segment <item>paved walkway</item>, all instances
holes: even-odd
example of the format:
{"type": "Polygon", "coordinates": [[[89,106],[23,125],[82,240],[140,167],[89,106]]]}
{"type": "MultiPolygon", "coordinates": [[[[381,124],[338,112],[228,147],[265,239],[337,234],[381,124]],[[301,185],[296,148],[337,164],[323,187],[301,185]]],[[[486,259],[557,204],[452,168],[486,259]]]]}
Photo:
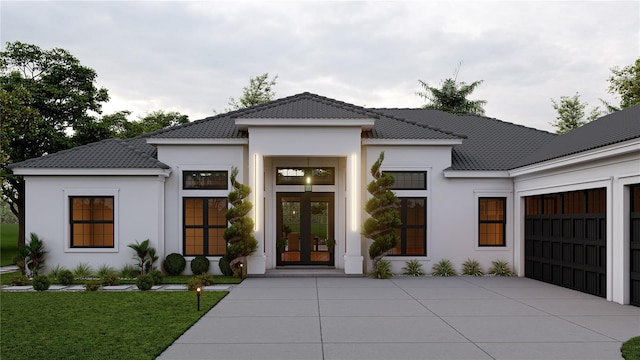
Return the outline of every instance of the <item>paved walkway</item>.
{"type": "Polygon", "coordinates": [[[600,298],[525,278],[462,277],[444,278],[398,278],[388,280],[379,280],[367,278],[250,278],[233,288],[230,294],[170,346],[158,359],[263,359],[276,360],[297,359],[621,359],[619,348],[622,342],[633,336],[640,335],[640,308],[612,303],[600,298]]]}

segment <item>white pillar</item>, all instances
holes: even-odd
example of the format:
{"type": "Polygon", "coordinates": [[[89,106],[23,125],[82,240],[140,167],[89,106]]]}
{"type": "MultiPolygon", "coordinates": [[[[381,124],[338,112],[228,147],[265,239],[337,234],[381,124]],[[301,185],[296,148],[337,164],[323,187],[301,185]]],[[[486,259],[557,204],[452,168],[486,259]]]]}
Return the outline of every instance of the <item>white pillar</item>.
{"type": "Polygon", "coordinates": [[[361,197],[361,168],[362,164],[360,150],[348,155],[346,164],[347,172],[347,197],[346,228],[346,252],[344,256],[345,274],[363,274],[363,257],[361,253],[361,214],[362,210],[361,197]]]}
{"type": "Polygon", "coordinates": [[[256,250],[247,260],[247,274],[264,274],[266,271],[266,258],[264,250],[264,208],[264,193],[263,176],[264,160],[262,155],[256,152],[252,151],[250,146],[248,177],[246,182],[251,186],[252,192],[248,200],[253,203],[253,208],[250,214],[254,222],[254,236],[258,242],[258,246],[256,250]]]}

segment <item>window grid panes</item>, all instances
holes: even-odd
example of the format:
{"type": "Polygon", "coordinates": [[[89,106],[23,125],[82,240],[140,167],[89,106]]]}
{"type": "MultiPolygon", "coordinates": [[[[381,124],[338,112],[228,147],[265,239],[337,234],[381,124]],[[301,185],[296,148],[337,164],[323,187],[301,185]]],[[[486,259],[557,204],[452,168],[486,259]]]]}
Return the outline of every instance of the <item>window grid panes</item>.
{"type": "Polygon", "coordinates": [[[394,184],[390,189],[399,190],[427,190],[426,175],[428,174],[424,171],[387,171],[383,172],[393,176],[395,180],[394,184]]]}
{"type": "Polygon", "coordinates": [[[479,198],[479,225],[478,236],[479,246],[506,246],[505,236],[506,220],[506,198],[479,198]]]}
{"type": "Polygon", "coordinates": [[[224,231],[227,227],[227,222],[224,214],[227,208],[227,202],[226,198],[184,198],[183,203],[183,238],[184,256],[209,255],[225,255],[227,246],[226,241],[223,236],[224,231]]]}
{"type": "Polygon", "coordinates": [[[401,227],[396,230],[401,240],[389,255],[404,256],[414,255],[419,256],[426,256],[426,210],[427,198],[399,198],[400,206],[401,227]]]}
{"type": "Polygon", "coordinates": [[[114,198],[101,196],[95,197],[88,197],[74,196],[69,198],[70,204],[70,247],[75,248],[114,248],[114,198]]]}
{"type": "Polygon", "coordinates": [[[309,177],[312,185],[335,185],[335,172],[333,167],[292,167],[280,168],[280,167],[276,169],[276,185],[302,185],[306,184],[306,178],[309,177]]]}
{"type": "Polygon", "coordinates": [[[183,189],[208,190],[224,190],[228,189],[228,171],[183,171],[183,189]]]}

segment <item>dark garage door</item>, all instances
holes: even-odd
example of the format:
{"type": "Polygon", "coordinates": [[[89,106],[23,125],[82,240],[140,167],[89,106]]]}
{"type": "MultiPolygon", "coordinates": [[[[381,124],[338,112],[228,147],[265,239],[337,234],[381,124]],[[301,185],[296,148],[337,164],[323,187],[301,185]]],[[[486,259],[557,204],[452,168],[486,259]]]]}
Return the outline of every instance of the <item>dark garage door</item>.
{"type": "Polygon", "coordinates": [[[631,290],[630,303],[636,306],[640,306],[640,185],[634,185],[629,189],[631,190],[630,213],[630,277],[631,281],[630,288],[631,290]]]}
{"type": "Polygon", "coordinates": [[[603,297],[606,297],[606,188],[540,195],[526,198],[525,223],[525,276],[531,278],[603,297]]]}

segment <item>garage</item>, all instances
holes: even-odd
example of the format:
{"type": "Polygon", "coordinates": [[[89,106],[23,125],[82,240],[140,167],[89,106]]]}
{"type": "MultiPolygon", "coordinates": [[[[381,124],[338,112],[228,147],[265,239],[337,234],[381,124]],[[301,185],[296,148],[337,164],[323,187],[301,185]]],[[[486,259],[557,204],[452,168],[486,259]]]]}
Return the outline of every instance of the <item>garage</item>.
{"type": "Polygon", "coordinates": [[[637,184],[630,187],[631,200],[630,203],[630,276],[630,304],[637,306],[640,306],[640,185],[637,184]]]}
{"type": "MultiPolygon", "coordinates": [[[[606,188],[598,188],[525,197],[525,276],[534,279],[606,298],[606,188]]],[[[640,246],[637,251],[638,261],[636,265],[639,271],[636,285],[640,294],[640,246]]]]}

